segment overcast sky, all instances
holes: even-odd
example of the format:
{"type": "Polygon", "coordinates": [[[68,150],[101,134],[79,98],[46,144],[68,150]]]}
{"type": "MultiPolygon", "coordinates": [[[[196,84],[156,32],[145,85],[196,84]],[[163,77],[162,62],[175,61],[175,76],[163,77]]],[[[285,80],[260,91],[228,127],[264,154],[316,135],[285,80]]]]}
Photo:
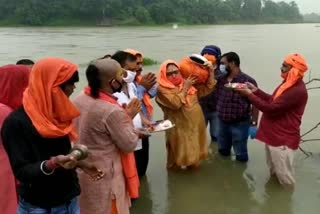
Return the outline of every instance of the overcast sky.
{"type": "MultiPolygon", "coordinates": [[[[295,1],[298,5],[300,9],[300,12],[304,14],[305,13],[309,13],[313,12],[320,13],[320,0],[295,0],[295,1]]],[[[283,0],[286,2],[290,2],[293,0],[283,0]]],[[[282,1],[280,0],[275,0],[278,1],[282,1]]]]}

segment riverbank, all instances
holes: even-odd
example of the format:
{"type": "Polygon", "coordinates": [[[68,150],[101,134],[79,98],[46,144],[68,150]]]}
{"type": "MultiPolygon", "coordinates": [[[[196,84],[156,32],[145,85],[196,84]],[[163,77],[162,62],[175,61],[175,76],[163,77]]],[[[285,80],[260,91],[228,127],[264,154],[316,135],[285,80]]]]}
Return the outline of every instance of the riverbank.
{"type": "Polygon", "coordinates": [[[22,24],[16,19],[10,19],[0,20],[0,27],[164,27],[176,25],[181,26],[197,26],[218,25],[216,26],[223,25],[250,25],[273,24],[296,24],[307,23],[305,24],[312,23],[320,23],[320,22],[292,22],[279,20],[261,21],[251,20],[253,21],[245,21],[241,20],[237,21],[221,21],[214,23],[193,23],[175,22],[162,24],[150,23],[139,23],[135,19],[121,20],[116,20],[105,22],[98,22],[93,20],[87,19],[61,19],[51,20],[41,25],[30,25],[22,24]]]}

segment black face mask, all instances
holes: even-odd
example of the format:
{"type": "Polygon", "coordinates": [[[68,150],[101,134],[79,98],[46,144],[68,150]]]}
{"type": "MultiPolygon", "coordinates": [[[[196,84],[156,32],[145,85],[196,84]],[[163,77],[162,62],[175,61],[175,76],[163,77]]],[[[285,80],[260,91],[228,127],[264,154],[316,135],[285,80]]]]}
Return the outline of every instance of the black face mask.
{"type": "Polygon", "coordinates": [[[232,71],[229,66],[226,66],[226,71],[227,75],[231,75],[230,74],[232,71]]]}
{"type": "Polygon", "coordinates": [[[122,88],[122,86],[121,82],[115,79],[114,79],[109,82],[109,83],[113,92],[114,93],[116,93],[119,92],[117,93],[121,92],[122,88]],[[119,85],[119,87],[118,88],[114,88],[113,84],[112,83],[113,81],[117,82],[119,85]]]}

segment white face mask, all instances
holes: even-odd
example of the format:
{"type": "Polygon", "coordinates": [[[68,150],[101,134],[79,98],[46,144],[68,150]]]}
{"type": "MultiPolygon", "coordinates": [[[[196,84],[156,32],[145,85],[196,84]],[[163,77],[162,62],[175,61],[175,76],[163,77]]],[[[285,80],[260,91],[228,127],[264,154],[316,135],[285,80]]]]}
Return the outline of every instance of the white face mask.
{"type": "Polygon", "coordinates": [[[127,76],[122,78],[124,79],[123,80],[127,83],[131,83],[135,80],[136,72],[131,72],[133,71],[126,70],[127,74],[127,76]]]}
{"type": "Polygon", "coordinates": [[[226,69],[226,65],[220,64],[219,69],[220,70],[222,74],[226,74],[227,73],[226,69]]]}

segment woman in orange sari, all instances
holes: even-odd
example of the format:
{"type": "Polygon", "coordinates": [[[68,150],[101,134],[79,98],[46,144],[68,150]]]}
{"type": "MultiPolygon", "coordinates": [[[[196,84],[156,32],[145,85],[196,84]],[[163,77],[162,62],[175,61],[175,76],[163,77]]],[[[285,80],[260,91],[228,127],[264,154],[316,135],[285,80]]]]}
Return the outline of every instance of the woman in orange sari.
{"type": "Polygon", "coordinates": [[[174,61],[168,60],[163,63],[160,68],[158,80],[158,93],[156,99],[156,101],[163,111],[164,113],[164,119],[168,119],[176,126],[166,132],[167,162],[167,169],[178,167],[184,169],[188,167],[195,167],[199,166],[201,160],[206,159],[208,152],[208,148],[205,123],[202,111],[198,101],[199,97],[204,96],[210,93],[215,85],[216,81],[214,79],[213,67],[211,63],[207,63],[210,71],[210,76],[204,86],[206,87],[199,87],[199,90],[192,86],[196,81],[195,77],[190,77],[184,81],[180,73],[178,64],[174,61]]]}

